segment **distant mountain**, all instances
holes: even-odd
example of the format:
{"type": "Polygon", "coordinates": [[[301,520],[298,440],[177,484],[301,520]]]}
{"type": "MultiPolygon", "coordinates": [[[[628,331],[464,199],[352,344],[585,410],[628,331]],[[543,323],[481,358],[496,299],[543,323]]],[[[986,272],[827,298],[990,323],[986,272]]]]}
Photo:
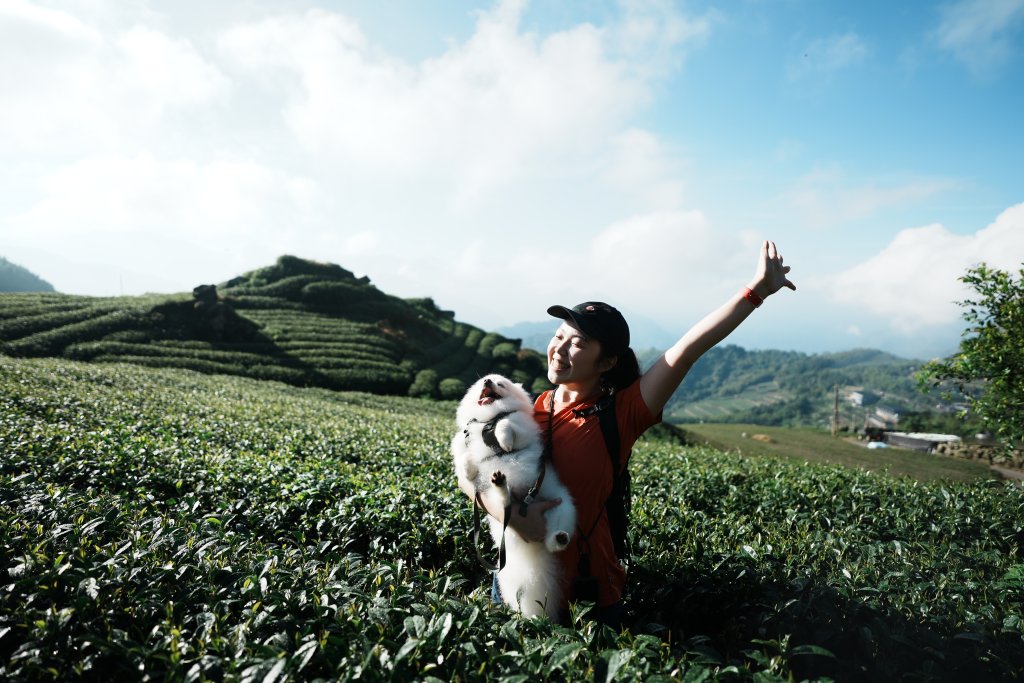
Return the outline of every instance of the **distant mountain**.
{"type": "Polygon", "coordinates": [[[49,283],[23,267],[8,261],[5,257],[0,257],[0,292],[54,292],[54,287],[49,283]]]}
{"type": "MultiPolygon", "coordinates": [[[[940,400],[937,395],[921,394],[913,375],[921,365],[921,361],[904,359],[882,351],[866,349],[824,354],[775,351],[749,351],[736,346],[726,345],[713,348],[695,364],[665,410],[665,419],[676,422],[746,422],[771,425],[828,426],[833,415],[838,387],[840,423],[855,427],[863,425],[866,417],[880,411],[891,415],[935,411],[940,400]]],[[[658,354],[651,352],[640,358],[645,367],[654,361],[658,354]]]]}
{"type": "Polygon", "coordinates": [[[199,285],[192,294],[106,298],[29,293],[0,295],[0,353],[17,356],[57,356],[95,362],[122,362],[276,380],[298,385],[441,398],[460,398],[469,384],[488,372],[501,372],[535,391],[548,387],[543,357],[515,341],[455,320],[453,312],[440,310],[431,299],[401,299],[379,291],[366,277],[358,278],[340,266],[283,256],[274,265],[244,274],[220,285],[199,285]]]}

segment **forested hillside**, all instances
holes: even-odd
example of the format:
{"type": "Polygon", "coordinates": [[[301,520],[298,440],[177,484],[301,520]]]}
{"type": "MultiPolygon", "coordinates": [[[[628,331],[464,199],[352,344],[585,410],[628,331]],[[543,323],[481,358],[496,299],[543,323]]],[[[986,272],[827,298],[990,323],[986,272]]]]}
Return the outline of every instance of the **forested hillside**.
{"type": "Polygon", "coordinates": [[[8,261],[5,257],[0,257],[0,292],[54,292],[54,287],[49,283],[23,267],[8,261]]]}
{"type": "Polygon", "coordinates": [[[179,367],[200,371],[282,381],[295,385],[455,399],[480,375],[498,371],[536,391],[546,386],[544,361],[538,352],[519,348],[521,343],[455,320],[452,312],[439,309],[431,299],[403,299],[383,293],[366,278],[357,278],[343,267],[283,256],[272,266],[244,274],[218,286],[201,285],[192,294],[106,298],[81,297],[58,294],[0,294],[0,353],[13,356],[53,356],[96,362],[124,362],[157,367],[179,367]]]}
{"type": "MultiPolygon", "coordinates": [[[[682,422],[747,422],[771,425],[829,425],[835,402],[835,389],[839,388],[840,422],[850,425],[863,424],[865,414],[883,408],[900,414],[933,410],[939,396],[920,394],[913,375],[920,366],[920,361],[902,359],[882,351],[861,349],[838,353],[811,355],[797,352],[768,350],[749,351],[730,344],[714,348],[695,364],[665,412],[666,419],[682,422]],[[864,397],[861,406],[853,405],[847,397],[856,390],[864,397]]],[[[640,362],[653,362],[654,351],[644,355],[640,362]]]]}

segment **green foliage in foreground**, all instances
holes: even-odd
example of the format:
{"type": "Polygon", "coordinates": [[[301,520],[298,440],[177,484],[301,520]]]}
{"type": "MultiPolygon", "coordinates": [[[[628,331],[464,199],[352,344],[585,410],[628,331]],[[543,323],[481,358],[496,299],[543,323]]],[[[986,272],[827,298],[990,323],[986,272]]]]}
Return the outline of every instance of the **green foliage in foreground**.
{"type": "Polygon", "coordinates": [[[488,604],[487,583],[467,539],[469,505],[454,484],[447,452],[453,404],[308,389],[172,370],[0,358],[0,678],[8,680],[110,679],[272,681],[324,678],[386,680],[773,680],[825,676],[842,680],[1017,679],[1024,674],[1024,629],[1019,608],[1024,595],[1024,492],[995,483],[919,483],[833,467],[793,465],[772,459],[745,459],[654,437],[637,446],[634,465],[635,555],[627,633],[612,634],[580,619],[571,627],[522,620],[488,604]]]}
{"type": "Polygon", "coordinates": [[[968,270],[961,280],[973,288],[977,297],[959,303],[967,309],[963,316],[968,325],[957,353],[948,359],[932,361],[923,367],[918,376],[921,385],[944,385],[947,391],[952,387],[966,394],[970,408],[1008,448],[1024,448],[1024,345],[1021,341],[1024,336],[1024,266],[1016,277],[1010,272],[989,268],[983,264],[968,270]]]}

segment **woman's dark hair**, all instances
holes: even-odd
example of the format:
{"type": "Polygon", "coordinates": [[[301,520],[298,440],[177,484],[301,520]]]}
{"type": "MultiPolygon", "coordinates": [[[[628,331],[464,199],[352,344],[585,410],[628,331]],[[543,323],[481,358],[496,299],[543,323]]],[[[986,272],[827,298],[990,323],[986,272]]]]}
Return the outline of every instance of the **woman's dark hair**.
{"type": "MultiPolygon", "coordinates": [[[[626,388],[640,377],[640,372],[637,358],[632,348],[627,347],[625,351],[618,354],[616,363],[612,368],[601,375],[601,385],[603,390],[609,394],[626,388]]],[[[602,346],[600,358],[616,357],[614,355],[606,354],[602,346]]]]}

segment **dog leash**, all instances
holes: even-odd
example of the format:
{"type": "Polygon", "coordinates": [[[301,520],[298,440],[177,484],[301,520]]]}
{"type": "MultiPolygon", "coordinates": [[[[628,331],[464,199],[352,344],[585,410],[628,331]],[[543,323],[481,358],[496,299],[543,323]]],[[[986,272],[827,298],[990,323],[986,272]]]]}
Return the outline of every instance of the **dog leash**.
{"type": "Polygon", "coordinates": [[[502,570],[506,563],[505,531],[507,529],[512,510],[511,504],[505,507],[503,513],[503,522],[501,540],[499,545],[498,560],[497,564],[491,562],[484,557],[480,550],[480,510],[483,506],[479,491],[475,497],[476,503],[474,506],[474,530],[473,534],[474,548],[478,560],[483,567],[489,571],[494,572],[498,572],[502,570]]]}

